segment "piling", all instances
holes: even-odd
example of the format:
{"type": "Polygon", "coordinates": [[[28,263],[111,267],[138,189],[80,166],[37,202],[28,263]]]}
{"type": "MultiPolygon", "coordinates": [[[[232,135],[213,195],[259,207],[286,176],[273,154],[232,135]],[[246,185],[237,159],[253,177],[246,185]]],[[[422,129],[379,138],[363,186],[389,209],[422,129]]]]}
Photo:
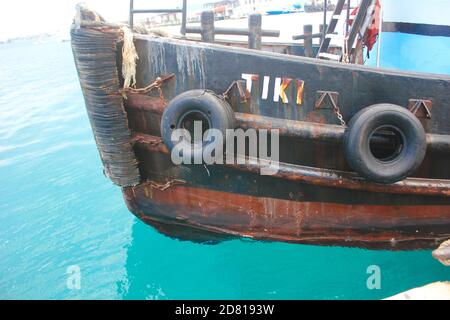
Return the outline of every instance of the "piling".
{"type": "Polygon", "coordinates": [[[249,30],[248,43],[248,47],[251,49],[261,50],[262,36],[262,18],[261,14],[252,14],[249,16],[248,23],[249,30]]]}
{"type": "Polygon", "coordinates": [[[202,41],[211,43],[214,42],[215,33],[214,24],[214,12],[212,11],[203,11],[201,14],[201,33],[202,41]]]}
{"type": "Polygon", "coordinates": [[[311,57],[313,56],[312,45],[312,25],[308,24],[303,26],[304,40],[304,44],[305,56],[307,57],[311,57]]]}

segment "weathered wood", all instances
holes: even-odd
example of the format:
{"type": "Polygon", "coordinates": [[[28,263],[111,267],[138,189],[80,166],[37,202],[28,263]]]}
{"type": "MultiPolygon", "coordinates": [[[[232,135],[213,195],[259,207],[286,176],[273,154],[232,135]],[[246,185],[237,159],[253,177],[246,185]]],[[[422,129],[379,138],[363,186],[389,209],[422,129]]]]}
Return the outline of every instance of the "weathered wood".
{"type": "Polygon", "coordinates": [[[259,14],[250,14],[248,20],[248,26],[249,30],[248,45],[249,49],[252,49],[261,50],[262,34],[262,16],[259,14]]]}
{"type": "Polygon", "coordinates": [[[210,42],[210,43],[214,42],[215,35],[214,18],[214,12],[212,11],[203,11],[201,14],[201,31],[202,41],[205,42],[210,42]]]}
{"type": "Polygon", "coordinates": [[[311,57],[313,56],[312,47],[312,25],[304,25],[303,29],[304,37],[305,56],[307,57],[311,57]]]}

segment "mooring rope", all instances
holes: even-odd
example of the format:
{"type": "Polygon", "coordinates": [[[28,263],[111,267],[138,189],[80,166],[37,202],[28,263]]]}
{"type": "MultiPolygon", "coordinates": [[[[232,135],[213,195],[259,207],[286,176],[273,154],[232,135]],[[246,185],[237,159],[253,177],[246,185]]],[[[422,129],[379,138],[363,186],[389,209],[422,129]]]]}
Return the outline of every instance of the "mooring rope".
{"type": "Polygon", "coordinates": [[[122,26],[120,29],[123,35],[122,61],[122,74],[124,81],[123,87],[127,88],[135,86],[136,82],[136,61],[138,57],[134,44],[133,39],[133,34],[131,30],[130,30],[128,26],[122,26]]]}

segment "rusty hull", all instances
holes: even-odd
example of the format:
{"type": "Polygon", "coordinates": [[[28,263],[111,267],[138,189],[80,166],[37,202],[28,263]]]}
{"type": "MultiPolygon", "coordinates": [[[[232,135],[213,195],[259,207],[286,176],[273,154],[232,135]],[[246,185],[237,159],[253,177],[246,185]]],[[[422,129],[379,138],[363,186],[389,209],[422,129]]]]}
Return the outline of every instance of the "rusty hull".
{"type": "Polygon", "coordinates": [[[138,64],[138,83],[143,86],[166,74],[175,73],[176,77],[163,84],[164,98],[154,91],[147,94],[129,93],[125,102],[135,153],[140,161],[140,172],[144,182],[138,186],[123,189],[124,197],[129,209],[144,221],[170,236],[191,240],[197,239],[200,232],[202,241],[214,241],[238,237],[248,237],[252,239],[326,245],[337,245],[396,250],[403,249],[433,248],[450,237],[450,166],[448,166],[450,150],[450,126],[440,117],[448,114],[448,106],[444,100],[450,97],[450,80],[412,74],[388,72],[346,65],[344,71],[332,63],[312,64],[310,59],[300,70],[302,61],[282,63],[279,57],[257,53],[249,60],[249,50],[233,51],[212,45],[173,40],[150,40],[140,37],[135,41],[140,57],[138,64]],[[235,112],[237,126],[243,129],[280,129],[280,170],[272,177],[260,177],[258,165],[173,166],[169,154],[160,137],[160,117],[168,101],[183,91],[198,88],[212,89],[219,94],[224,94],[235,112]],[[381,102],[390,102],[407,106],[409,99],[419,96],[434,101],[433,116],[422,121],[427,130],[428,152],[423,164],[414,176],[391,185],[381,185],[369,182],[349,171],[342,150],[342,138],[346,128],[340,124],[333,111],[333,104],[322,97],[330,92],[347,120],[362,107],[381,102]],[[274,104],[272,95],[266,100],[261,99],[262,75],[267,74],[273,79],[277,72],[282,78],[281,84],[287,85],[286,96],[274,104]],[[251,67],[260,72],[251,76],[253,91],[243,92],[239,68],[232,61],[240,61],[242,71],[251,74],[251,67]],[[296,82],[301,84],[302,92],[294,90],[296,82]],[[184,183],[167,185],[175,179],[184,183]],[[299,70],[293,73],[288,64],[299,70]],[[426,90],[433,85],[437,90],[426,90]]]}
{"type": "MultiPolygon", "coordinates": [[[[116,67],[113,71],[114,90],[105,93],[104,84],[86,74],[80,77],[88,112],[101,105],[92,99],[116,98],[110,109],[126,112],[122,127],[131,147],[128,157],[137,160],[139,183],[129,182],[121,184],[127,207],[138,217],[168,235],[188,240],[215,241],[241,237],[263,240],[313,244],[355,246],[380,249],[404,249],[433,248],[450,237],[450,120],[450,77],[400,72],[344,64],[266,52],[135,34],[135,44],[139,58],[137,62],[137,88],[144,88],[159,78],[176,74],[162,83],[159,91],[139,92],[119,90],[117,84],[123,81],[117,73],[121,66],[119,35],[114,35],[118,48],[107,42],[108,52],[116,54],[116,67]],[[193,89],[207,89],[226,96],[236,115],[238,126],[242,128],[280,129],[280,170],[275,176],[260,176],[258,166],[244,165],[172,165],[169,152],[160,139],[160,118],[168,102],[178,94],[193,89]],[[325,99],[318,104],[317,97],[322,92],[332,92],[333,104],[339,107],[346,122],[362,108],[377,103],[392,103],[408,107],[409,101],[427,101],[414,108],[432,104],[422,121],[427,133],[428,153],[421,167],[411,178],[388,186],[368,182],[350,171],[343,155],[341,140],[345,130],[325,99]],[[265,75],[271,78],[271,88],[278,77],[283,88],[278,100],[272,91],[262,100],[265,75]],[[242,94],[241,81],[244,74],[248,75],[253,89],[242,94]]],[[[75,58],[79,74],[90,70],[82,64],[88,59],[89,65],[102,66],[104,55],[86,55],[81,45],[94,46],[103,51],[102,33],[118,27],[93,24],[72,31],[75,58]]],[[[110,164],[110,135],[95,136],[107,148],[102,159],[106,167],[110,164]]],[[[99,118],[91,117],[92,126],[116,131],[99,112],[99,118]]],[[[112,68],[110,56],[105,67],[112,68]]],[[[125,173],[132,170],[119,167],[125,173]]],[[[119,159],[112,164],[121,166],[119,159]]]]}
{"type": "Polygon", "coordinates": [[[169,151],[158,137],[135,133],[133,140],[136,153],[145,164],[140,167],[148,182],[123,190],[125,199],[130,210],[140,218],[169,236],[192,240],[198,237],[199,230],[206,232],[201,241],[216,241],[233,237],[248,237],[252,239],[314,244],[354,246],[378,249],[401,249],[434,248],[441,242],[450,237],[450,182],[411,178],[388,186],[365,182],[352,174],[344,173],[338,174],[330,170],[295,166],[282,166],[277,174],[269,177],[260,176],[256,165],[174,166],[170,165],[169,151]],[[183,236],[178,236],[179,230],[184,228],[191,229],[193,238],[189,238],[189,231],[183,230],[183,236]]]}
{"type": "Polygon", "coordinates": [[[359,246],[367,248],[396,250],[422,248],[434,248],[441,242],[450,237],[448,220],[450,216],[449,205],[434,205],[418,206],[414,205],[394,206],[297,201],[245,195],[184,186],[175,186],[165,191],[143,184],[139,186],[123,189],[124,197],[129,209],[144,221],[150,224],[176,225],[199,230],[204,230],[215,235],[214,239],[227,239],[231,237],[244,237],[261,240],[327,245],[359,246]]]}

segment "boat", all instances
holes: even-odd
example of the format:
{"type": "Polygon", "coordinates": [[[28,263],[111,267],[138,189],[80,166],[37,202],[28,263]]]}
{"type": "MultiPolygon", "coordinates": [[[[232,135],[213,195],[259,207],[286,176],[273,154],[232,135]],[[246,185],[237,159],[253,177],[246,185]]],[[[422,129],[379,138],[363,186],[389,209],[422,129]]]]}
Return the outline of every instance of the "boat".
{"type": "MultiPolygon", "coordinates": [[[[273,44],[262,42],[262,36],[275,33],[261,28],[261,15],[250,15],[248,30],[230,30],[214,27],[214,16],[204,11],[201,28],[182,25],[182,37],[166,37],[148,32],[133,32],[133,22],[128,26],[109,23],[96,13],[80,4],[71,31],[73,53],[92,129],[106,176],[122,190],[125,203],[133,214],[162,233],[178,239],[210,243],[239,238],[305,244],[343,246],[395,250],[434,249],[450,238],[450,75],[407,71],[362,65],[361,56],[365,55],[360,31],[369,41],[373,36],[378,1],[362,0],[347,34],[347,48],[335,48],[327,41],[337,23],[333,14],[324,35],[304,34],[304,44],[273,44]],[[248,49],[231,41],[214,41],[214,34],[246,34],[249,38],[248,49]],[[262,141],[279,148],[278,157],[254,151],[262,141]],[[244,148],[236,151],[233,145],[238,131],[244,134],[244,148]],[[310,45],[313,37],[322,39],[320,47],[310,45]],[[206,161],[204,150],[216,150],[210,154],[214,161],[206,161]],[[203,42],[188,35],[200,32],[203,42]],[[224,134],[223,141],[217,137],[217,132],[224,134]]],[[[449,250],[440,248],[439,258],[446,261],[449,250]]],[[[334,12],[343,13],[344,1],[339,0],[334,12]]]]}
{"type": "Polygon", "coordinates": [[[276,15],[303,12],[304,0],[263,0],[265,1],[237,0],[236,3],[235,8],[238,15],[242,17],[247,16],[252,13],[260,13],[270,15],[276,15]]]}
{"type": "Polygon", "coordinates": [[[274,15],[287,14],[300,12],[305,11],[302,9],[303,5],[302,2],[298,1],[294,1],[290,0],[291,1],[277,1],[266,5],[265,12],[268,15],[274,15]]]}

